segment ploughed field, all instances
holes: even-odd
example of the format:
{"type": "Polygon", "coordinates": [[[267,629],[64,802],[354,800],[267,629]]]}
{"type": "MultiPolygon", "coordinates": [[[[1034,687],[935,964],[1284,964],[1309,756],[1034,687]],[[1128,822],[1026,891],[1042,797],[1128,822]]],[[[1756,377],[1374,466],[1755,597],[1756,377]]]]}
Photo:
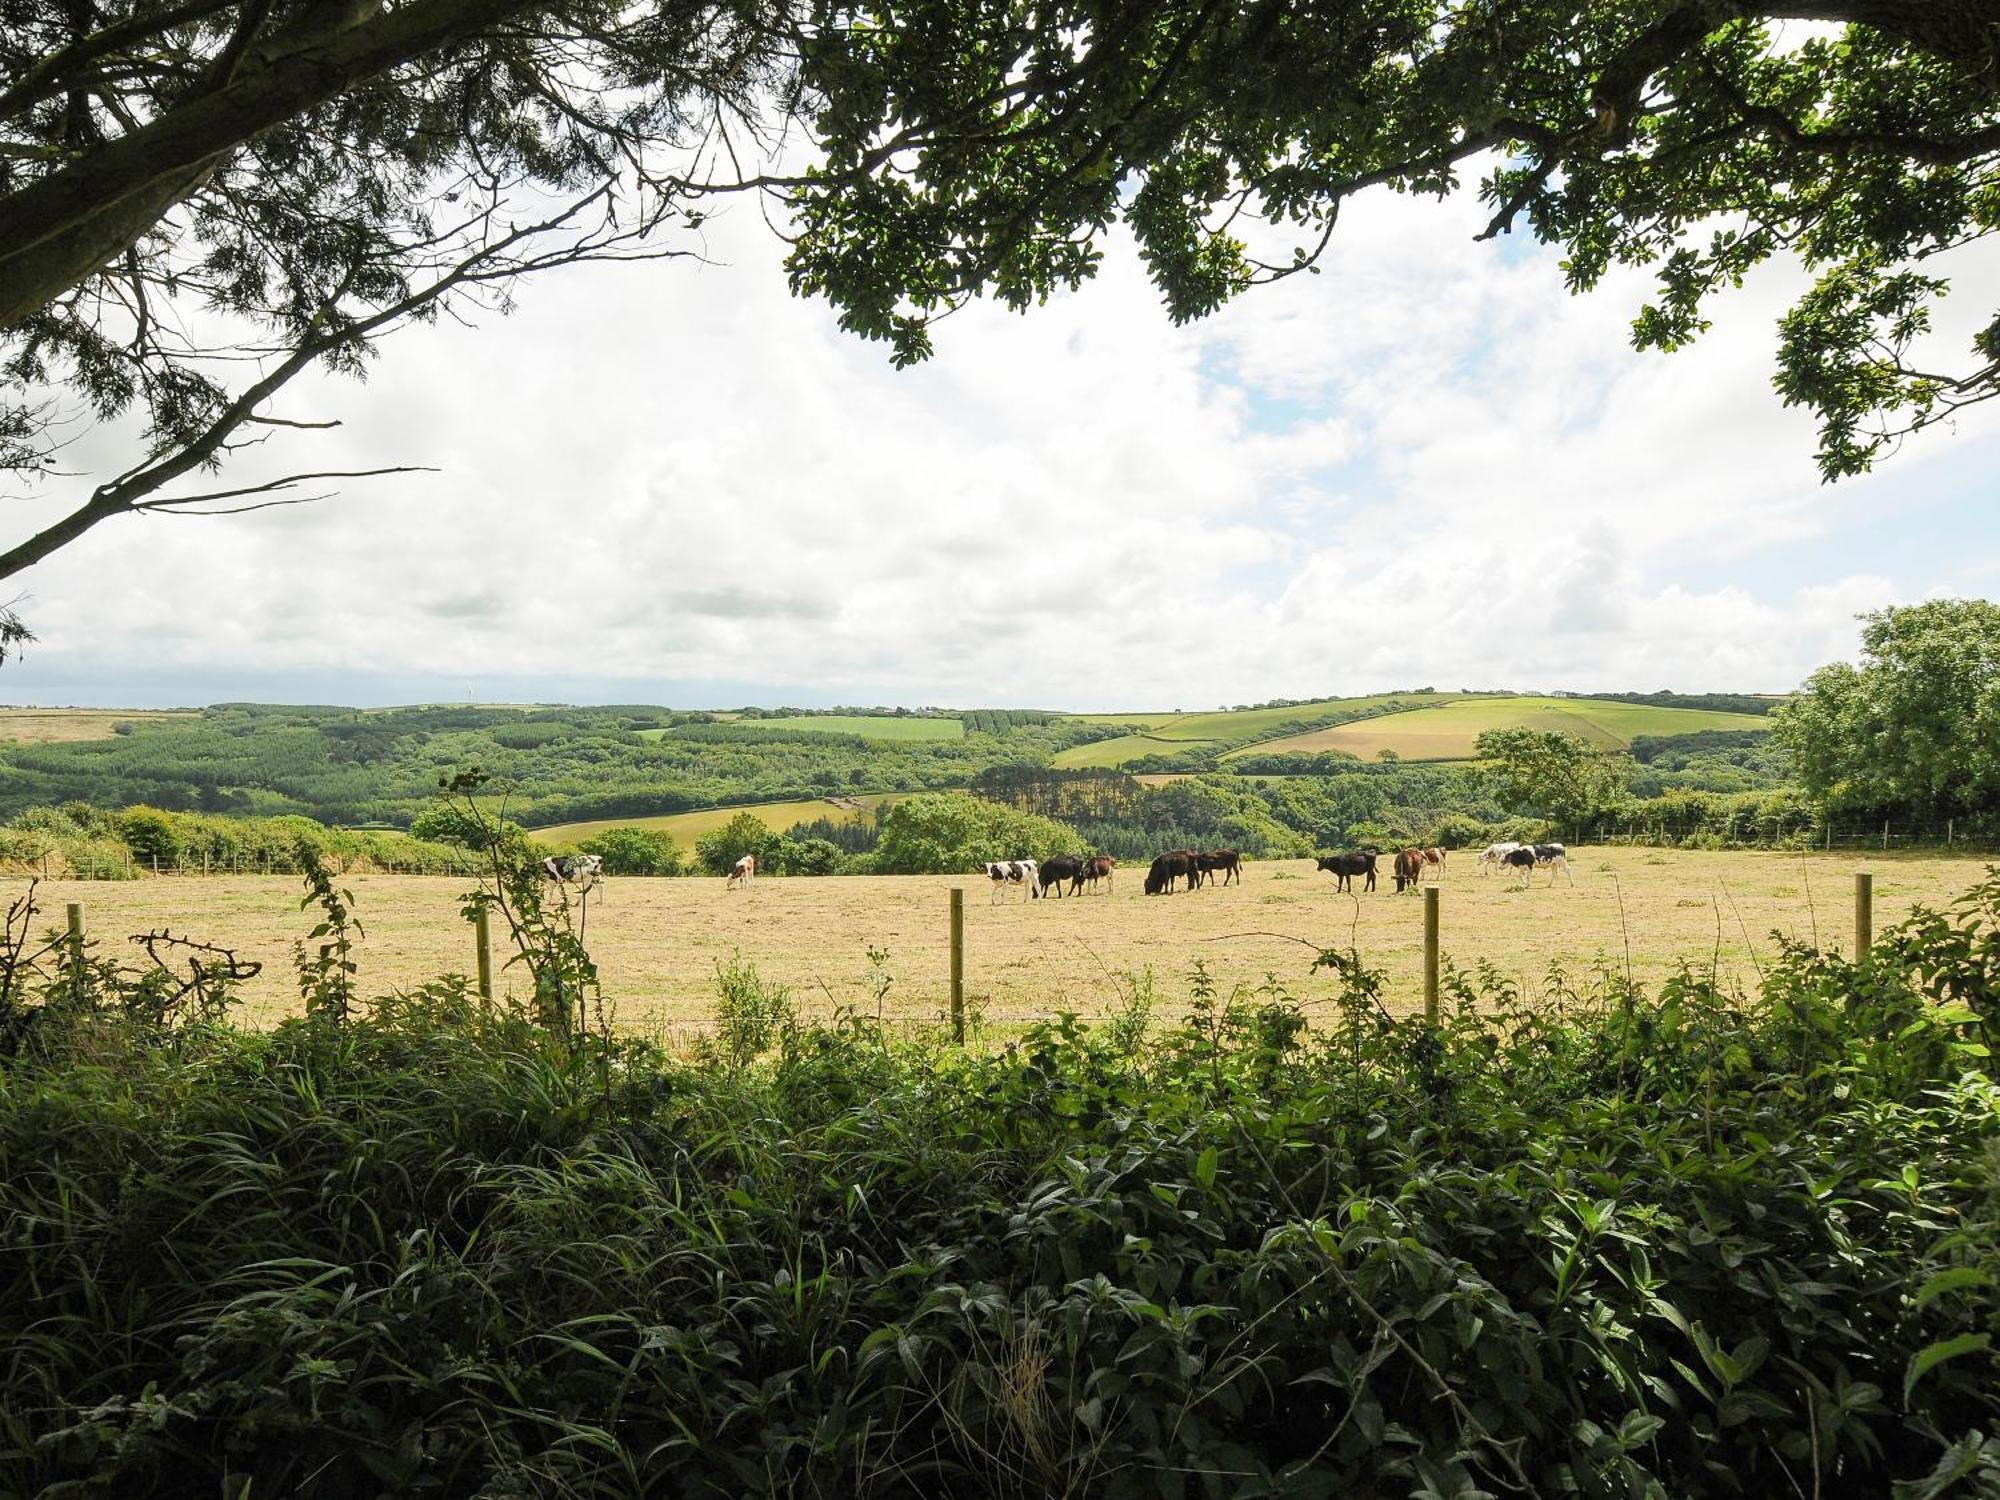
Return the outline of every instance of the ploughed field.
{"type": "MultiPolygon", "coordinates": [[[[1203,960],[1224,989],[1276,977],[1304,1000],[1331,992],[1328,977],[1309,974],[1310,944],[1359,947],[1365,961],[1388,971],[1394,1009],[1421,1005],[1422,900],[1393,894],[1385,860],[1379,891],[1350,900],[1306,860],[1245,863],[1241,885],[1144,898],[1141,869],[1121,868],[1113,893],[993,905],[984,877],[759,878],[749,889],[727,890],[721,878],[613,879],[589,905],[586,935],[618,1024],[652,1032],[702,1025],[713,1011],[716,964],[740,953],[766,978],[791,986],[802,1013],[828,1015],[839,1004],[875,1011],[874,978],[890,980],[880,1009],[890,1019],[931,1020],[943,1014],[948,990],[947,891],[966,890],[966,993],[991,1026],[1007,1031],[1066,1008],[1093,1014],[1119,999],[1127,976],[1150,970],[1166,1005],[1180,1004],[1192,964],[1203,960]],[[868,949],[888,955],[872,970],[868,949]]],[[[1775,951],[1772,928],[1846,948],[1852,939],[1852,872],[1873,869],[1878,933],[1919,903],[1941,905],[1980,877],[1981,859],[1938,855],[1773,854],[1608,847],[1573,850],[1574,886],[1475,873],[1474,856],[1457,852],[1443,886],[1442,949],[1466,969],[1486,960],[1533,990],[1558,962],[1579,978],[1600,960],[1633,974],[1652,989],[1682,960],[1749,982],[1775,951]]],[[[139,958],[128,936],[156,927],[235,947],[266,967],[245,989],[244,1019],[266,1023],[297,1009],[292,948],[316,918],[299,910],[300,882],[290,877],[222,876],[41,884],[44,926],[60,925],[64,901],[80,901],[100,953],[139,958]]],[[[459,914],[466,878],[358,875],[348,879],[366,935],[358,955],[362,990],[374,994],[473,966],[472,932],[459,914]]],[[[10,900],[26,886],[8,879],[10,900]]]]}

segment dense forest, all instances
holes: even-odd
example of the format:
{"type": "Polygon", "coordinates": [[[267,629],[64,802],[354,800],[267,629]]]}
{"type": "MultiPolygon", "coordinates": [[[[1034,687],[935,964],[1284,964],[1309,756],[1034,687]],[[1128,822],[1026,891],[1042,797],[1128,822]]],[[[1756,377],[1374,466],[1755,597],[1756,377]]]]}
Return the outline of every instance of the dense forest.
{"type": "Polygon", "coordinates": [[[950,740],[879,740],[838,733],[804,733],[750,717],[718,722],[713,716],[631,706],[519,708],[435,706],[378,710],[224,703],[185,720],[134,721],[111,740],[0,745],[0,817],[75,800],[110,809],[135,805],[230,814],[302,814],[332,825],[383,824],[404,827],[434,799],[440,777],[477,765],[508,791],[510,816],[527,825],[657,814],[742,802],[823,796],[832,792],[910,791],[966,785],[983,767],[1008,759],[1043,761],[1060,749],[1117,733],[1109,728],[1035,714],[986,714],[987,727],[950,740]]]}

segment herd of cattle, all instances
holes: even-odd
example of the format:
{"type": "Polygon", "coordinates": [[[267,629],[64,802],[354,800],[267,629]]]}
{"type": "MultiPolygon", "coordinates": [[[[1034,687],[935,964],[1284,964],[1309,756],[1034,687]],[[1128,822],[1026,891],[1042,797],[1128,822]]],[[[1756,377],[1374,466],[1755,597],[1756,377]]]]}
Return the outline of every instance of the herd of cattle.
{"type": "MultiPolygon", "coordinates": [[[[1108,893],[1118,861],[1112,856],[1058,856],[1045,860],[1021,859],[985,863],[995,903],[1013,888],[1021,888],[1025,899],[1081,893],[1103,883],[1108,893]]],[[[1234,849],[1205,850],[1179,849],[1155,857],[1143,882],[1146,895],[1171,893],[1179,880],[1191,891],[1206,883],[1240,883],[1241,853],[1234,849]]],[[[1478,856],[1477,865],[1482,876],[1492,869],[1519,872],[1525,889],[1536,869],[1548,869],[1551,886],[1559,872],[1574,886],[1562,843],[1492,843],[1478,856]]],[[[603,884],[602,856],[574,854],[553,856],[542,861],[542,875],[567,893],[573,889],[584,895],[603,884]]],[[[1367,891],[1376,890],[1378,850],[1365,848],[1318,857],[1317,869],[1335,876],[1335,890],[1351,892],[1358,877],[1367,891]]],[[[1443,880],[1449,852],[1440,847],[1402,849],[1392,857],[1392,871],[1398,893],[1418,886],[1427,870],[1443,880]]],[[[755,856],[747,854],[736,861],[726,880],[730,887],[749,884],[756,872],[755,856]]]]}
{"type": "MultiPolygon", "coordinates": [[[[1017,887],[1025,900],[1048,895],[1078,894],[1102,880],[1108,889],[1118,860],[1109,856],[1064,856],[1044,860],[1024,859],[986,862],[985,867],[996,903],[1017,887]]],[[[1179,880],[1190,891],[1206,883],[1240,881],[1241,852],[1233,849],[1207,850],[1178,849],[1154,858],[1143,883],[1146,895],[1171,893],[1179,880]]],[[[1564,844],[1503,842],[1490,845],[1478,855],[1477,868],[1482,876],[1495,869],[1519,872],[1524,889],[1537,869],[1547,869],[1551,885],[1559,872],[1574,886],[1564,844]]],[[[1336,891],[1352,891],[1354,879],[1361,878],[1364,890],[1376,890],[1378,850],[1367,848],[1318,857],[1316,869],[1334,875],[1336,891]]],[[[1398,893],[1418,887],[1427,871],[1440,881],[1444,879],[1449,852],[1441,847],[1403,849],[1392,857],[1392,872],[1398,893]]]]}

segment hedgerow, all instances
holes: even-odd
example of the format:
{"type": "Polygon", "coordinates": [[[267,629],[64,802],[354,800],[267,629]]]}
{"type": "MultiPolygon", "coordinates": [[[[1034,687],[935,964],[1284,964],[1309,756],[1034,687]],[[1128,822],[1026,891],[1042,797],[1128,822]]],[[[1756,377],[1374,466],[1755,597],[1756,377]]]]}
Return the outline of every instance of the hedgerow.
{"type": "MultiPolygon", "coordinates": [[[[1451,974],[1441,1023],[1394,1015],[1357,955],[1329,950],[1297,981],[1225,993],[1199,969],[1172,1024],[1144,988],[1094,1022],[1067,1015],[970,1051],[851,1015],[809,1025],[784,1004],[690,1059],[599,1027],[548,1027],[451,979],[250,1035],[198,1014],[122,1006],[130,979],[67,949],[9,964],[10,1054],[0,1074],[0,1493],[64,1495],[1662,1496],[1928,1496],[1999,1493],[2000,1097],[1988,1069],[2000,1028],[2000,875],[1944,913],[1921,913],[1856,961],[1790,944],[1747,997],[1691,965],[1650,995],[1607,973],[1525,994],[1496,972],[1451,974]]],[[[733,994],[759,988],[740,960],[725,976],[733,994]]]]}

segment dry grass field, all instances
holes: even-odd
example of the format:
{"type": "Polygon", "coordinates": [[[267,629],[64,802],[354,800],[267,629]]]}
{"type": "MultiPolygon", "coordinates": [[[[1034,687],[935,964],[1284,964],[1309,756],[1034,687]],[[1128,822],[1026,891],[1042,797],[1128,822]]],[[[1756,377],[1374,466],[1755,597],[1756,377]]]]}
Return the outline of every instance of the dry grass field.
{"type": "Polygon", "coordinates": [[[54,709],[7,707],[0,709],[0,739],[21,742],[73,742],[111,739],[114,734],[114,726],[121,723],[140,724],[171,719],[197,717],[191,712],[146,710],[54,709]]]}
{"type": "MultiPolygon", "coordinates": [[[[1114,894],[994,906],[983,880],[968,877],[762,878],[747,890],[727,891],[720,879],[616,880],[589,907],[587,935],[620,1024],[648,1029],[699,1025],[712,1011],[715,963],[740,952],[768,978],[790,985],[805,1012],[826,1015],[839,1003],[872,1009],[868,948],[887,950],[885,1015],[913,1020],[939,1016],[947,994],[947,890],[967,889],[967,993],[1002,1031],[1069,1007],[1090,1014],[1117,998],[1122,976],[1150,968],[1168,1006],[1179,1006],[1190,966],[1202,959],[1227,988],[1275,975],[1305,999],[1328,993],[1328,980],[1308,974],[1311,952],[1294,940],[1359,947],[1366,960],[1390,972],[1397,1009],[1420,1004],[1422,902],[1388,890],[1350,900],[1304,860],[1247,864],[1242,885],[1145,899],[1138,871],[1122,870],[1114,894]]],[[[1878,932],[1919,903],[1941,905],[1981,876],[1978,858],[1690,852],[1620,847],[1577,850],[1574,888],[1540,879],[1526,892],[1498,874],[1481,879],[1465,854],[1443,885],[1443,948],[1462,967],[1486,959],[1527,986],[1538,986],[1552,962],[1580,971],[1602,959],[1622,968],[1628,939],[1635,976],[1654,985],[1682,958],[1748,983],[1773,950],[1772,929],[1845,945],[1851,936],[1853,871],[1875,870],[1878,932]]],[[[161,878],[129,883],[45,883],[40,890],[51,924],[60,922],[63,901],[82,900],[90,933],[108,950],[129,950],[126,937],[155,925],[238,946],[267,967],[247,991],[246,1018],[265,1023],[296,1008],[290,946],[309,926],[295,880],[277,877],[161,878]]],[[[357,875],[350,882],[367,935],[360,953],[362,986],[377,993],[472,964],[471,932],[458,916],[462,878],[357,875]]]]}

